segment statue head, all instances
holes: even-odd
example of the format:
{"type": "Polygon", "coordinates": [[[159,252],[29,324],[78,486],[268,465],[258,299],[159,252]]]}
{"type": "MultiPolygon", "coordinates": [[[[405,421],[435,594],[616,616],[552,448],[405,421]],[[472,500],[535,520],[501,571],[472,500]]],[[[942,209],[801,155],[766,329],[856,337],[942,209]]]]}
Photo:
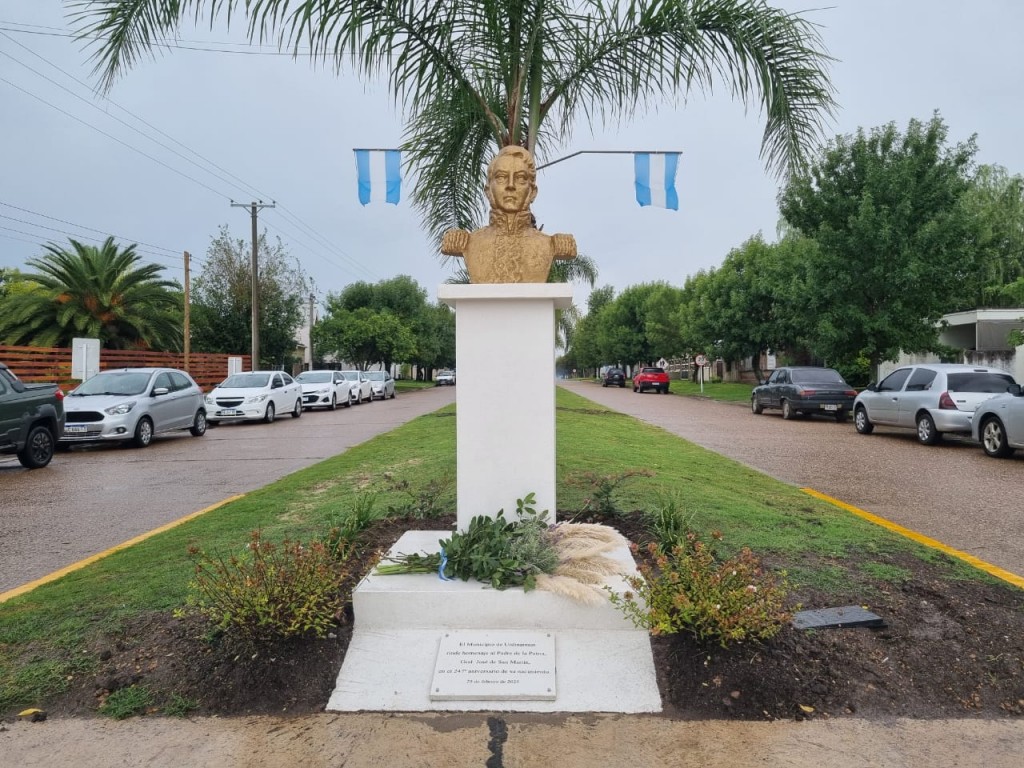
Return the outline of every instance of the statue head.
{"type": "Polygon", "coordinates": [[[535,162],[530,152],[522,147],[514,145],[503,147],[493,159],[489,165],[486,191],[492,210],[510,214],[529,211],[530,206],[537,194],[535,162]]]}

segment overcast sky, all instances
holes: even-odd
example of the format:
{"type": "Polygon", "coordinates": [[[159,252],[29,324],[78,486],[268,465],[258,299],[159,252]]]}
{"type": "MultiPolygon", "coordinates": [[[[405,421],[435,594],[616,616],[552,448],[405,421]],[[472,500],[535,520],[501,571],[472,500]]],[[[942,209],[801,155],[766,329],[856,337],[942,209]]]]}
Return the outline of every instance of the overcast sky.
{"type": "MultiPolygon", "coordinates": [[[[385,89],[278,55],[241,46],[242,30],[184,24],[180,45],[221,49],[217,52],[175,49],[143,61],[118,81],[107,100],[97,96],[87,50],[70,38],[61,0],[0,0],[0,266],[22,267],[49,241],[65,245],[69,236],[93,244],[111,233],[123,246],[138,241],[143,257],[168,267],[167,277],[183,279],[181,251],[191,251],[197,272],[217,227],[227,223],[236,238],[250,238],[249,209],[231,207],[230,202],[277,201],[260,214],[260,229],[280,238],[314,281],[319,299],[357,280],[373,281],[410,274],[432,297],[453,268],[434,257],[410,205],[361,204],[357,201],[353,148],[398,146],[402,122],[385,89]]],[[[719,265],[728,252],[756,233],[776,240],[778,185],[759,158],[763,116],[731,100],[723,87],[713,95],[691,94],[687,103],[636,116],[622,126],[579,126],[571,142],[549,160],[582,150],[680,150],[679,212],[639,207],[634,200],[632,158],[627,155],[581,155],[542,171],[534,211],[547,232],[573,233],[581,251],[597,261],[601,284],[617,288],[660,279],[681,286],[688,275],[719,265]]],[[[805,14],[820,25],[827,49],[837,60],[832,71],[840,109],[828,136],[894,122],[903,129],[911,118],[926,120],[938,109],[955,143],[977,133],[979,162],[1000,164],[1015,174],[1024,172],[1023,58],[1018,51],[1024,4],[1016,0],[835,0],[817,11],[808,0],[776,0],[775,5],[805,14]]],[[[586,289],[577,287],[576,301],[585,305],[586,289]]]]}

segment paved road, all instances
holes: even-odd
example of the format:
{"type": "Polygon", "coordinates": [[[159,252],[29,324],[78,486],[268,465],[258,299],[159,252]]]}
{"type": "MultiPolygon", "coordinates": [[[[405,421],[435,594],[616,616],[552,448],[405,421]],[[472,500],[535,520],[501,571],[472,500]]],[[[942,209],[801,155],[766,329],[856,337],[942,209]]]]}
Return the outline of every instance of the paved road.
{"type": "Polygon", "coordinates": [[[333,411],[306,412],[299,420],[284,414],[272,424],[252,423],[225,424],[209,430],[203,438],[193,438],[186,433],[157,439],[146,449],[125,448],[117,445],[77,446],[70,452],[59,452],[47,468],[31,471],[22,468],[14,457],[0,456],[0,594],[231,496],[258,488],[283,476],[334,455],[455,400],[455,388],[441,387],[402,393],[396,398],[333,411]]]}
{"type": "Polygon", "coordinates": [[[568,389],[598,403],[636,417],[788,483],[811,488],[926,535],[1018,575],[1024,575],[1024,450],[1008,460],[990,459],[974,442],[952,439],[933,447],[920,445],[912,431],[877,427],[872,436],[858,435],[851,423],[843,424],[817,417],[783,422],[779,411],[769,411],[755,417],[746,404],[724,403],[698,398],[633,393],[630,388],[604,388],[592,382],[559,382],[568,389]]]}

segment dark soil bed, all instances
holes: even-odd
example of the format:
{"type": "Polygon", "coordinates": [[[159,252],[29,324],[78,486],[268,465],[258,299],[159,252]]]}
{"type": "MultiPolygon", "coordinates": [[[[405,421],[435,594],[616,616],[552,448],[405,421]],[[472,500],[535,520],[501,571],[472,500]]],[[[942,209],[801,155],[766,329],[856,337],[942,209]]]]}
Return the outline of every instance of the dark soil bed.
{"type": "MultiPolygon", "coordinates": [[[[863,604],[886,621],[886,628],[797,630],[789,625],[771,642],[728,648],[700,646],[682,636],[652,639],[665,715],[677,718],[793,719],[848,716],[929,718],[938,717],[1019,717],[1024,715],[1024,591],[1004,585],[945,580],[946,567],[907,556],[888,563],[907,575],[897,583],[859,580],[828,596],[802,589],[791,597],[806,609],[863,604]]],[[[301,639],[252,650],[223,635],[215,636],[200,618],[147,615],[92,650],[98,660],[98,671],[73,680],[67,694],[48,707],[53,714],[92,714],[112,691],[135,684],[149,688],[155,712],[182,705],[197,714],[309,713],[323,710],[334,685],[351,634],[351,617],[326,639],[301,639]]],[[[452,526],[454,519],[384,521],[370,529],[362,573],[371,565],[375,552],[386,550],[407,528],[426,527],[439,530],[452,526]]],[[[614,525],[632,540],[643,539],[639,518],[627,516],[611,520],[589,519],[614,525]]]]}

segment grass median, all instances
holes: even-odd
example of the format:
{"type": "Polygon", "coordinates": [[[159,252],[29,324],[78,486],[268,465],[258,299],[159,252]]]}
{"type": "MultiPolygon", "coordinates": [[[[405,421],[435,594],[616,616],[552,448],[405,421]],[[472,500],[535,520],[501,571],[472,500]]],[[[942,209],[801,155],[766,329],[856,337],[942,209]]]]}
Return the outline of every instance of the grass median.
{"type": "MultiPolygon", "coordinates": [[[[240,551],[255,528],[267,539],[305,541],[322,537],[341,516],[372,507],[373,515],[418,516],[431,529],[430,518],[453,511],[455,502],[455,410],[451,405],[202,515],[0,605],[0,715],[25,706],[38,706],[61,691],[69,679],[95,666],[98,638],[117,632],[126,621],[145,612],[175,610],[185,603],[194,568],[186,550],[191,546],[226,554],[240,551]]],[[[903,578],[899,568],[886,568],[886,554],[913,554],[944,565],[948,578],[990,580],[985,574],[878,527],[792,487],[660,430],[561,389],[557,391],[557,444],[559,519],[567,519],[594,504],[596,486],[603,482],[617,509],[652,511],[667,503],[682,506],[693,529],[722,532],[725,552],[747,546],[789,572],[791,582],[825,588],[859,579],[866,583],[903,578]]]]}

